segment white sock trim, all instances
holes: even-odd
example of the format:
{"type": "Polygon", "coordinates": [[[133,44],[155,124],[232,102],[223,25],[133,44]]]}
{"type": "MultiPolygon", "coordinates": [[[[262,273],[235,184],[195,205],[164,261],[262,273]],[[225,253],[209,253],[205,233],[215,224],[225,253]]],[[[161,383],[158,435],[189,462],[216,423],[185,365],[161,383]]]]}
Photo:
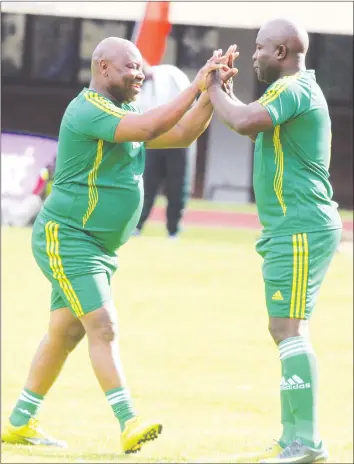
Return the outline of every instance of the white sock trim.
{"type": "Polygon", "coordinates": [[[38,405],[38,406],[42,404],[43,400],[42,398],[41,400],[29,394],[24,390],[23,390],[20,395],[20,398],[21,400],[30,402],[30,403],[38,405]]]}
{"type": "Polygon", "coordinates": [[[129,399],[129,395],[127,391],[120,391],[122,392],[117,392],[109,395],[106,397],[109,403],[111,403],[112,400],[121,399],[119,400],[129,399]]]}

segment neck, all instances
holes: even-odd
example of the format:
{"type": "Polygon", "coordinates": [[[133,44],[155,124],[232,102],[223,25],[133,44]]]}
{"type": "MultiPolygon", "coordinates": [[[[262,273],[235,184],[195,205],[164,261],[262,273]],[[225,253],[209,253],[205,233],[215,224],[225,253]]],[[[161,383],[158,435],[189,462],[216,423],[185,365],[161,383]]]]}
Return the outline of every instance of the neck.
{"type": "Polygon", "coordinates": [[[98,82],[94,79],[92,79],[89,85],[89,89],[101,94],[114,102],[119,105],[125,102],[122,101],[118,101],[109,91],[106,86],[105,86],[98,82]]]}
{"type": "Polygon", "coordinates": [[[304,55],[300,55],[296,57],[296,58],[293,62],[288,64],[285,68],[280,71],[280,77],[286,76],[293,75],[299,72],[299,71],[303,71],[306,70],[305,59],[304,55]]]}

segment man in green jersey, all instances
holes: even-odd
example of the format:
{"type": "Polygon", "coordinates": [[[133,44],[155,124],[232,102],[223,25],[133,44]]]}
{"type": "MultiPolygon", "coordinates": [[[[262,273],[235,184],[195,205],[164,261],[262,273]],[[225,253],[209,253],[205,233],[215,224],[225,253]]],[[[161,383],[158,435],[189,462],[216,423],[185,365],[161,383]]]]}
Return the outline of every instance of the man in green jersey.
{"type": "Polygon", "coordinates": [[[56,379],[68,355],[87,333],[90,358],[96,376],[120,424],[122,449],[126,454],[138,451],[145,442],[156,438],[162,429],[161,423],[144,421],[134,411],[122,369],[118,351],[116,311],[111,296],[110,283],[117,266],[116,250],[128,240],[140,217],[143,199],[143,184],[142,179],[145,157],[144,148],[175,148],[188,146],[205,130],[212,116],[212,109],[207,92],[203,92],[195,105],[190,108],[198,94],[204,90],[208,73],[222,66],[211,59],[199,72],[192,84],[169,103],[140,115],[132,103],[139,93],[144,77],[142,70],[142,58],[136,46],[125,39],[107,38],[98,45],[92,55],[92,78],[89,88],[85,88],[67,107],[60,127],[55,177],[52,190],[34,224],[32,239],[33,254],[39,267],[52,285],[51,308],[49,328],[34,357],[25,386],[2,434],[2,441],[17,444],[40,444],[66,447],[66,443],[52,438],[42,431],[35,417],[44,398],[56,379]]]}
{"type": "Polygon", "coordinates": [[[288,20],[273,20],[262,27],[258,33],[253,61],[258,79],[271,85],[258,101],[245,105],[233,94],[222,92],[219,81],[228,77],[223,71],[210,73],[208,93],[217,115],[232,129],[240,134],[251,137],[255,142],[253,182],[258,213],[263,227],[262,235],[256,246],[258,253],[263,257],[263,275],[266,301],[269,317],[269,330],[279,350],[282,372],[281,387],[281,418],[283,430],[280,440],[262,455],[252,457],[267,463],[283,462],[290,463],[315,462],[328,456],[320,437],[317,424],[317,386],[316,357],[306,332],[308,321],[313,311],[320,287],[340,240],[342,226],[336,203],[332,202],[332,190],[329,180],[329,171],[331,144],[331,122],[325,97],[317,83],[314,71],[305,69],[305,58],[309,43],[307,32],[288,20]]]}

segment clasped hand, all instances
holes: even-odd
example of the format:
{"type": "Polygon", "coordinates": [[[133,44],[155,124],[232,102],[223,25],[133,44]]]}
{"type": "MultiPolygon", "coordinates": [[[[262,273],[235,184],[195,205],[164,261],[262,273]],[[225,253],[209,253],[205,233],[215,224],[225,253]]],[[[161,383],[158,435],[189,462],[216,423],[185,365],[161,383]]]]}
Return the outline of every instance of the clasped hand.
{"type": "Polygon", "coordinates": [[[212,56],[198,73],[195,79],[195,82],[201,92],[213,85],[221,85],[228,94],[232,89],[232,78],[238,73],[238,69],[233,67],[233,63],[240,53],[236,52],[237,46],[232,44],[228,49],[224,56],[221,49],[214,51],[212,56]]]}

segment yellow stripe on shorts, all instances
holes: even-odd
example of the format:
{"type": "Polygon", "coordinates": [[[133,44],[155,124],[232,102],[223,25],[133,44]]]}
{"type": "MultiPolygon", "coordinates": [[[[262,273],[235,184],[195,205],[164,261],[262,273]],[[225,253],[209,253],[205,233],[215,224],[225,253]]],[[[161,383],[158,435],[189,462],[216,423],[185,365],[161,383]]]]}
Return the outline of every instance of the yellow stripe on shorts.
{"type": "Polygon", "coordinates": [[[305,318],[308,275],[308,244],[307,233],[299,234],[293,235],[293,278],[291,298],[290,309],[290,318],[304,319],[305,318]]]}
{"type": "Polygon", "coordinates": [[[49,260],[50,267],[53,273],[53,277],[58,281],[60,286],[72,307],[77,317],[80,317],[84,315],[80,302],[69,280],[65,274],[59,251],[59,239],[58,235],[59,229],[59,225],[53,221],[49,221],[45,226],[46,242],[46,250],[49,260]]]}

